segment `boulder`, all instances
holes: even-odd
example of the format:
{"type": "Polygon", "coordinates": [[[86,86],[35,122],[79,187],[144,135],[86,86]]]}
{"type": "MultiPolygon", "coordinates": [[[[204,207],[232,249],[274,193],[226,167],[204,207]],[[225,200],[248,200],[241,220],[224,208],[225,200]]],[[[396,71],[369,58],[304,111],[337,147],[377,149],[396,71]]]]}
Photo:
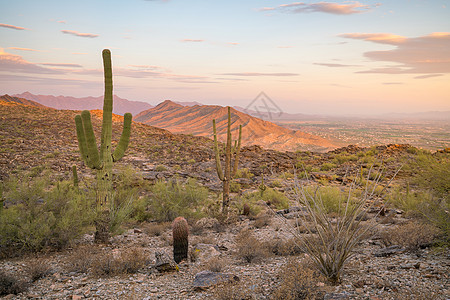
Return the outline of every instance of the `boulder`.
{"type": "Polygon", "coordinates": [[[232,274],[208,271],[202,271],[198,273],[195,276],[193,284],[194,288],[202,290],[221,283],[232,282],[236,282],[240,280],[239,277],[236,276],[232,274]]]}

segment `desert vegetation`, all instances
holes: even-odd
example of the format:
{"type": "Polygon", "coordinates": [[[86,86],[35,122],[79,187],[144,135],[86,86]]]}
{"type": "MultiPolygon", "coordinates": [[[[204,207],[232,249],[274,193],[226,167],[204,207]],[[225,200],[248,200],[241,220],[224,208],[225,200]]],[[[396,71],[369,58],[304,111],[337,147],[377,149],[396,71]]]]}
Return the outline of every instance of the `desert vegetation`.
{"type": "Polygon", "coordinates": [[[432,152],[405,145],[390,145],[365,148],[350,146],[324,153],[265,150],[258,146],[240,147],[240,136],[232,148],[229,111],[227,144],[195,136],[177,135],[145,125],[131,122],[131,115],[124,118],[104,112],[83,112],[77,119],[76,131],[72,121],[79,112],[59,111],[38,107],[8,104],[1,106],[0,255],[0,294],[23,299],[32,297],[80,299],[84,297],[122,298],[215,299],[369,299],[406,299],[411,295],[433,299],[448,299],[447,275],[449,243],[449,202],[450,154],[448,149],[432,152]],[[104,130],[111,135],[110,140],[102,138],[102,148],[116,147],[114,152],[96,152],[95,135],[104,130]],[[100,162],[106,155],[112,160],[100,162]]]}

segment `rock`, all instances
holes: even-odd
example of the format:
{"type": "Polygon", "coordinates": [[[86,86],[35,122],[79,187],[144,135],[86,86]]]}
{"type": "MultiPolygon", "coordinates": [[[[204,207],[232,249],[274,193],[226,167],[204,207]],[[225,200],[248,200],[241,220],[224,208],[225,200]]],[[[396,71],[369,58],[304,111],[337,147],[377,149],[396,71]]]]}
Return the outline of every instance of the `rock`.
{"type": "Polygon", "coordinates": [[[75,300],[81,300],[83,297],[79,295],[72,295],[72,298],[70,299],[75,300]]]}
{"type": "Polygon", "coordinates": [[[206,261],[212,258],[220,255],[219,248],[218,246],[210,244],[207,244],[199,243],[193,249],[198,255],[196,259],[198,261],[206,261]]]}
{"type": "Polygon", "coordinates": [[[232,274],[208,271],[201,271],[195,275],[193,285],[195,289],[205,289],[212,286],[222,283],[228,282],[239,281],[239,277],[236,276],[232,274]]]}
{"type": "Polygon", "coordinates": [[[178,265],[175,262],[175,261],[164,252],[160,251],[156,251],[158,252],[155,252],[155,256],[156,260],[155,267],[158,271],[162,273],[167,272],[178,271],[179,269],[178,265]]]}
{"type": "Polygon", "coordinates": [[[404,249],[398,245],[395,245],[380,249],[374,252],[374,256],[379,257],[386,257],[395,254],[399,253],[404,252],[405,249],[404,249]]]}

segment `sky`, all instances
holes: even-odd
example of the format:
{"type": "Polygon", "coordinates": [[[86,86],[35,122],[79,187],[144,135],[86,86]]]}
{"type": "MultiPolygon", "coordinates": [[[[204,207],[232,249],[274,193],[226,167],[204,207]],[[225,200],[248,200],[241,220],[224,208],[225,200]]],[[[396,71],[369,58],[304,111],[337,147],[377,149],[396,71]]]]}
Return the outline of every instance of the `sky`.
{"type": "Polygon", "coordinates": [[[27,91],[36,94],[82,97],[103,95],[103,74],[101,52],[104,48],[110,49],[113,56],[114,94],[129,100],[144,101],[154,105],[167,99],[178,101],[196,101],[206,104],[249,106],[262,91],[270,98],[279,110],[290,113],[341,115],[369,115],[395,112],[408,113],[427,111],[450,111],[450,0],[307,1],[299,2],[280,0],[121,0],[80,0],[76,1],[24,0],[0,0],[0,94],[18,94],[27,91]]]}

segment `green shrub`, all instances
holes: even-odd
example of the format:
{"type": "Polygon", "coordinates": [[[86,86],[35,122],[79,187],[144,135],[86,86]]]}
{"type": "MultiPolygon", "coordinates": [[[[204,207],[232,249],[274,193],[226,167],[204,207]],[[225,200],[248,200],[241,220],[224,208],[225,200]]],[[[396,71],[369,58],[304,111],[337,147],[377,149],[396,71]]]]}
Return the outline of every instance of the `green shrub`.
{"type": "Polygon", "coordinates": [[[230,184],[230,191],[234,193],[237,193],[241,191],[241,184],[233,181],[231,181],[230,184]]]}
{"type": "Polygon", "coordinates": [[[289,201],[287,197],[283,193],[268,187],[267,187],[262,196],[260,191],[257,191],[247,194],[244,195],[244,199],[247,199],[243,202],[246,202],[252,205],[256,204],[259,200],[263,200],[267,204],[276,208],[277,209],[284,209],[289,207],[289,201]]]}
{"type": "Polygon", "coordinates": [[[166,167],[162,165],[158,165],[157,167],[156,165],[155,171],[158,172],[167,171],[167,168],[166,167]]]}
{"type": "Polygon", "coordinates": [[[7,201],[6,208],[0,211],[0,252],[0,256],[7,256],[12,249],[18,249],[38,251],[48,246],[60,248],[65,246],[73,240],[86,232],[93,219],[93,210],[91,206],[93,195],[87,195],[74,189],[71,181],[61,181],[52,186],[48,174],[32,179],[26,174],[22,177],[12,177],[5,183],[4,197],[7,201]]]}
{"type": "Polygon", "coordinates": [[[147,203],[149,207],[149,212],[152,218],[157,221],[171,221],[180,216],[187,218],[196,218],[201,216],[201,204],[205,202],[208,196],[208,190],[197,183],[195,179],[189,178],[185,184],[183,184],[177,179],[166,182],[161,180],[155,183],[151,188],[152,195],[148,198],[147,203]]]}
{"type": "Polygon", "coordinates": [[[254,177],[254,174],[250,172],[251,171],[247,168],[241,168],[243,169],[238,169],[236,172],[235,178],[243,178],[250,179],[254,177]]]}
{"type": "Polygon", "coordinates": [[[325,164],[324,162],[320,168],[320,170],[324,171],[328,171],[334,168],[336,168],[336,165],[335,164],[326,162],[325,164]]]}

